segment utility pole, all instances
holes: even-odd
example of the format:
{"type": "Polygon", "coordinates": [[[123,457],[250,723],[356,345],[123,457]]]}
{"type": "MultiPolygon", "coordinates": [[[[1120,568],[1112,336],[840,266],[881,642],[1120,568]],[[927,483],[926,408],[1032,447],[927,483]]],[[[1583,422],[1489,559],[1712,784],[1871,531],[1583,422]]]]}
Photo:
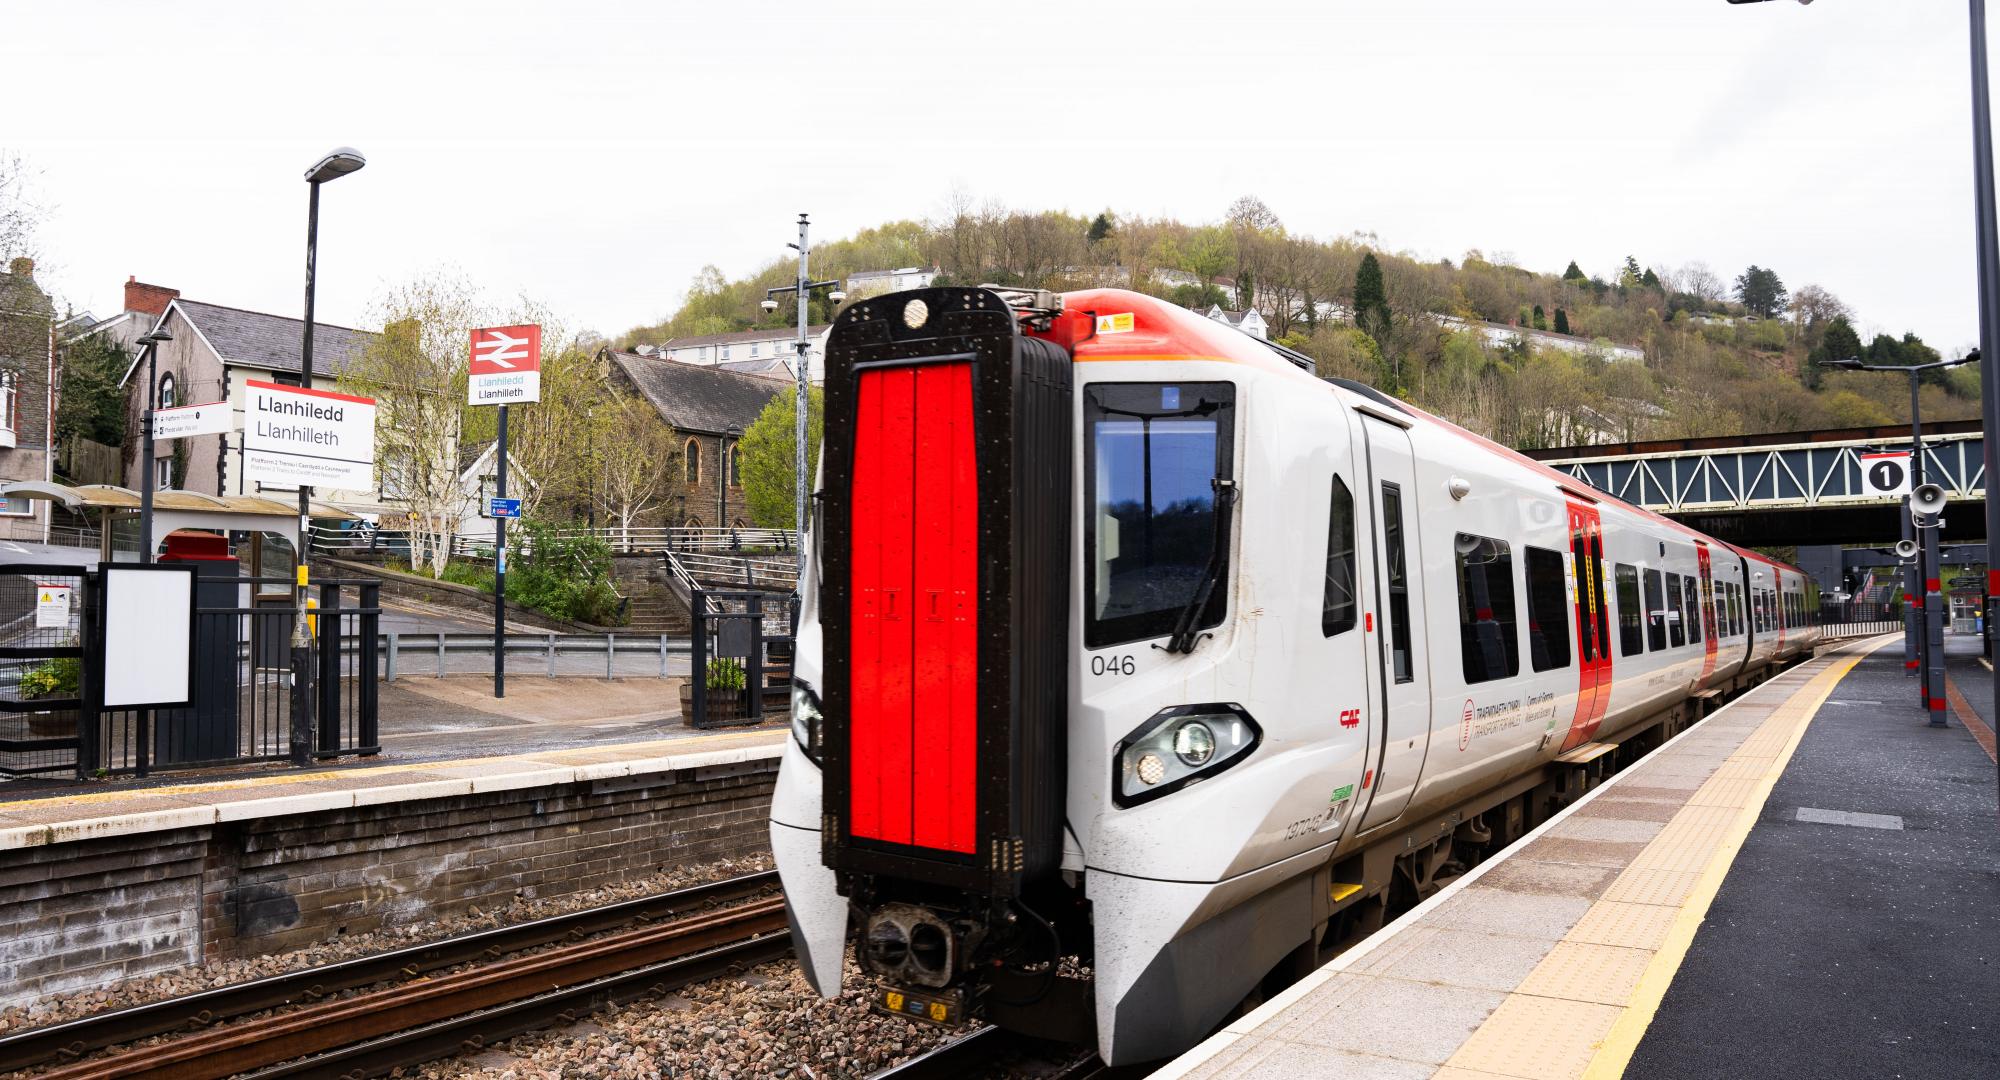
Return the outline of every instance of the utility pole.
{"type": "MultiPolygon", "coordinates": [[[[1994,636],[1992,596],[2000,585],[2000,574],[1995,574],[1995,544],[2000,538],[2000,504],[1995,501],[1994,476],[2000,469],[2000,447],[1995,441],[2000,422],[2000,360],[1996,360],[1996,347],[2000,347],[2000,241],[1995,222],[1995,187],[1988,78],[1987,33],[1984,0],[1969,0],[1975,188],[1980,371],[1982,388],[1983,446],[1988,579],[1985,630],[1989,646],[1994,636]]],[[[1990,722],[2000,721],[2000,679],[1994,679],[1990,722]]]]}
{"type": "Polygon", "coordinates": [[[795,480],[796,573],[801,584],[805,575],[804,539],[807,527],[809,402],[809,298],[813,289],[832,288],[828,298],[837,305],[846,298],[837,280],[811,281],[809,275],[808,214],[799,213],[799,241],[790,245],[798,254],[796,285],[771,289],[760,306],[768,314],[777,310],[777,295],[789,292],[796,294],[795,480]]]}

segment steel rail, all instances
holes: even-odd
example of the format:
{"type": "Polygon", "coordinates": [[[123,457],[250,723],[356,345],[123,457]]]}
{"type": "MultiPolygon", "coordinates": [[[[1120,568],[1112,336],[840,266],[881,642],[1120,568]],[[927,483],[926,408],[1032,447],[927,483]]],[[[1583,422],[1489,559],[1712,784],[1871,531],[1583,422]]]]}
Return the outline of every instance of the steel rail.
{"type": "Polygon", "coordinates": [[[493,960],[508,953],[580,938],[777,892],[777,873],[766,871],[588,909],[470,933],[437,941],[97,1014],[0,1037],[0,1074],[59,1059],[74,1059],[94,1050],[156,1035],[204,1027],[223,1020],[294,1004],[316,1002],[334,994],[394,979],[405,979],[467,962],[493,960]]]}
{"type": "MultiPolygon", "coordinates": [[[[775,952],[786,929],[783,899],[771,898],[716,912],[608,936],[284,1012],[105,1057],[42,1074],[40,1080],[215,1080],[336,1050],[549,995],[550,991],[573,991],[564,1004],[540,1006],[540,1022],[553,1021],[592,996],[591,984],[645,970],[659,983],[657,966],[753,940],[775,952]]],[[[481,1045],[462,1036],[457,1045],[481,1045]]],[[[338,1075],[354,1075],[351,1066],[338,1075]]]]}

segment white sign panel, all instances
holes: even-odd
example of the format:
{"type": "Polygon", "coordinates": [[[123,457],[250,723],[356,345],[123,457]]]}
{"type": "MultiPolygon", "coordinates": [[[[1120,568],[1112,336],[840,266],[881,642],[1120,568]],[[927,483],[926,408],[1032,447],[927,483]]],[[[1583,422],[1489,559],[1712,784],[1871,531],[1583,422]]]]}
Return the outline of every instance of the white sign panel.
{"type": "Polygon", "coordinates": [[[328,391],[291,387],[250,380],[243,435],[245,475],[251,480],[286,486],[306,485],[347,490],[371,490],[374,485],[375,404],[373,399],[328,391]]]}
{"type": "Polygon", "coordinates": [[[233,427],[230,407],[226,400],[159,410],[155,411],[155,438],[168,439],[209,434],[227,434],[233,427]]]}
{"type": "Polygon", "coordinates": [[[137,566],[102,564],[102,586],[104,599],[103,662],[103,705],[107,708],[136,707],[183,707],[191,703],[195,577],[193,564],[137,566]]]}
{"type": "Polygon", "coordinates": [[[37,629],[68,628],[70,621],[72,587],[68,585],[42,583],[37,585],[37,601],[34,624],[37,629]]]}
{"type": "Polygon", "coordinates": [[[1899,497],[1908,494],[1911,489],[1910,455],[1906,452],[1862,454],[1858,458],[1862,469],[1863,487],[1866,493],[1881,496],[1899,497]]]}
{"type": "Polygon", "coordinates": [[[541,347],[541,327],[535,323],[513,326],[472,329],[467,399],[473,405],[502,405],[539,401],[539,366],[541,347]]]}

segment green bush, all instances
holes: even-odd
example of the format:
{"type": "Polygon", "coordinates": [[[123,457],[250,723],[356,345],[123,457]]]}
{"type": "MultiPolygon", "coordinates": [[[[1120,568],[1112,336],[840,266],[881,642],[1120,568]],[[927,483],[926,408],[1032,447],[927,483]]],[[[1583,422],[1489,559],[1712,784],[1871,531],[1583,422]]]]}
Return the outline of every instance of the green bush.
{"type": "MultiPolygon", "coordinates": [[[[608,545],[600,536],[561,532],[561,527],[538,521],[523,521],[517,543],[509,548],[520,553],[510,560],[507,588],[507,598],[555,617],[602,625],[615,625],[622,621],[619,598],[611,585],[612,556],[608,545]]],[[[490,576],[484,587],[491,589],[490,576]]]]}
{"type": "Polygon", "coordinates": [[[729,657],[718,657],[708,661],[707,666],[706,684],[708,688],[733,691],[742,690],[746,684],[747,674],[743,665],[738,661],[729,657]]]}
{"type": "Polygon", "coordinates": [[[47,697],[77,697],[80,693],[81,660],[73,656],[47,660],[22,675],[19,681],[19,690],[23,700],[47,697]]]}

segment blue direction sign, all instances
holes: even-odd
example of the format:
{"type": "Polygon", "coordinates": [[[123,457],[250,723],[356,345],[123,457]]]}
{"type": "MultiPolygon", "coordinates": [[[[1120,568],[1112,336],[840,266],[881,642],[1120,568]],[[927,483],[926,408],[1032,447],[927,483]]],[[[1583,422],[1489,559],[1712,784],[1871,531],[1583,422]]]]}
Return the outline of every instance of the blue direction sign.
{"type": "Polygon", "coordinates": [[[520,518],[522,500],[513,498],[489,498],[488,516],[494,518],[520,518]]]}

